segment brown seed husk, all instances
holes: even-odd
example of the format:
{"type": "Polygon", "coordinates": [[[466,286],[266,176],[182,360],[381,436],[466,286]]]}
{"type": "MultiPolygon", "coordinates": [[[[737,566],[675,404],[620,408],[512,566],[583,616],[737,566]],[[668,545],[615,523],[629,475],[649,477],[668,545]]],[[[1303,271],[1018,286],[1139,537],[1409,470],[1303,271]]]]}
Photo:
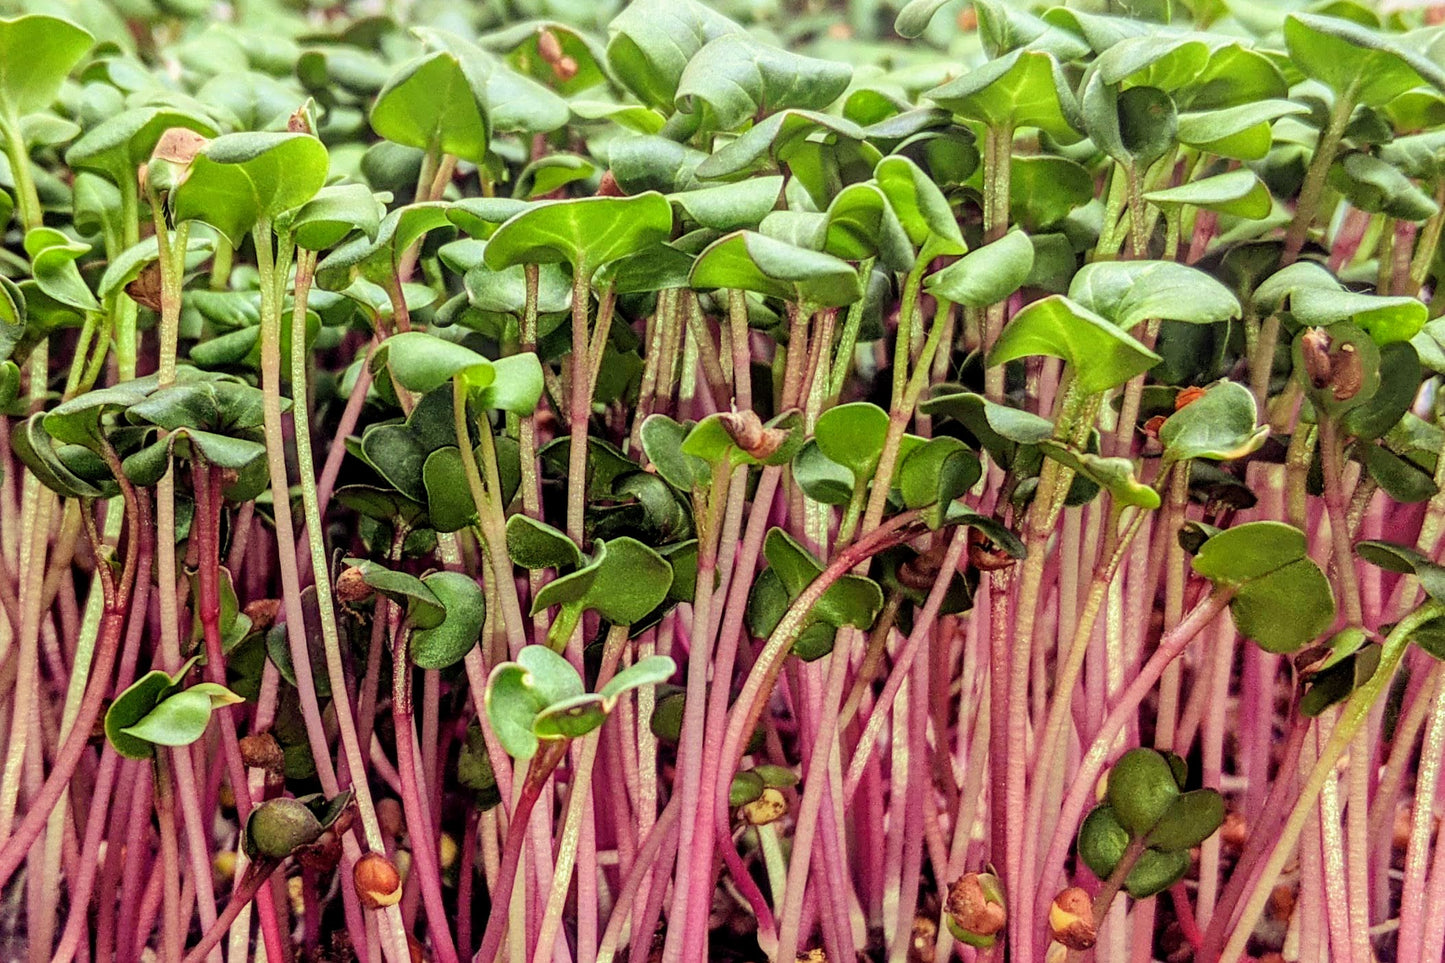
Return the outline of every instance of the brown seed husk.
{"type": "Polygon", "coordinates": [[[239,748],[242,761],[248,768],[258,768],[270,773],[279,775],[283,773],[285,760],[283,751],[275,737],[267,732],[242,737],[239,741],[239,748]]]}
{"type": "Polygon", "coordinates": [[[1333,365],[1331,357],[1332,338],[1323,330],[1316,328],[1305,332],[1301,340],[1301,349],[1306,373],[1315,389],[1323,389],[1331,382],[1333,365]]]}
{"type": "Polygon", "coordinates": [[[757,414],[751,410],[740,412],[725,412],[719,414],[724,428],[737,446],[753,458],[763,460],[775,453],[787,439],[787,431],[765,428],[757,414]]]}
{"type": "Polygon", "coordinates": [[[1077,887],[1071,887],[1061,891],[1050,906],[1049,921],[1052,938],[1072,950],[1087,950],[1096,943],[1097,932],[1092,916],[1092,902],[1085,891],[1077,887]]]}
{"type": "Polygon", "coordinates": [[[279,599],[259,599],[248,603],[242,611],[251,621],[253,631],[264,632],[274,625],[280,610],[281,603],[279,599]]]}
{"type": "Polygon", "coordinates": [[[358,604],[371,598],[375,591],[367,584],[360,570],[355,568],[347,568],[341,572],[337,578],[336,587],[336,598],[344,604],[358,604]]]}
{"type": "Polygon", "coordinates": [[[969,540],[968,552],[970,564],[979,571],[990,572],[1008,568],[1015,564],[1015,559],[1000,548],[980,529],[974,528],[969,530],[969,540]]]}
{"type": "Polygon", "coordinates": [[[538,34],[538,52],[542,59],[550,64],[556,64],[564,57],[564,53],[560,41],[552,31],[544,29],[538,34]]]}
{"type": "Polygon", "coordinates": [[[375,909],[393,905],[400,900],[402,893],[402,879],[396,868],[386,857],[376,853],[368,853],[359,858],[353,870],[353,883],[359,899],[366,907],[375,909]]]}
{"type": "Polygon", "coordinates": [[[181,165],[188,165],[198,153],[211,143],[210,139],[188,128],[174,127],[165,131],[158,140],[151,156],[153,160],[162,160],[181,165]]]}
{"type": "Polygon", "coordinates": [[[159,261],[153,261],[145,266],[136,278],[129,282],[125,288],[126,293],[138,304],[151,310],[158,312],[162,310],[162,277],[159,261]]]}
{"type": "Polygon", "coordinates": [[[987,874],[968,873],[958,879],[950,886],[946,906],[947,912],[959,928],[979,936],[992,936],[1001,931],[1007,923],[1007,914],[1001,898],[997,879],[987,874]]]}

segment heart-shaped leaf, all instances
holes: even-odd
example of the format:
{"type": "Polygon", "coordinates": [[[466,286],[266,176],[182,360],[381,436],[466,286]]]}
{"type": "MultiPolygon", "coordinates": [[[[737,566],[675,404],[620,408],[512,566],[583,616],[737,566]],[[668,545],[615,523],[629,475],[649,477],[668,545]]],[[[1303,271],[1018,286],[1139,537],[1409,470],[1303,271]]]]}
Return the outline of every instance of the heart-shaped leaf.
{"type": "Polygon", "coordinates": [[[434,595],[445,609],[445,615],[438,625],[413,631],[411,642],[412,661],[423,669],[444,669],[461,660],[479,641],[486,615],[485,595],[475,580],[461,572],[441,571],[425,576],[421,581],[434,595]]]}
{"type": "Polygon", "coordinates": [[[1273,142],[1272,123],[1282,117],[1308,113],[1308,107],[1286,100],[1275,99],[1250,102],[1207,111],[1182,113],[1178,116],[1176,138],[1182,144],[1225,157],[1246,161],[1261,160],[1268,154],[1273,142]]]}
{"type": "Polygon", "coordinates": [[[544,390],[544,377],[540,362],[536,354],[531,351],[505,357],[492,362],[493,379],[474,393],[473,400],[480,408],[506,411],[523,416],[531,415],[538,405],[544,390]]]}
{"type": "MultiPolygon", "coordinates": [[[[533,133],[546,133],[564,126],[570,117],[566,102],[549,88],[514,70],[501,58],[456,33],[431,27],[417,27],[412,30],[427,47],[455,58],[466,81],[465,97],[469,94],[482,109],[491,130],[533,133]]],[[[468,126],[472,137],[476,135],[476,126],[468,126]]],[[[468,116],[467,125],[475,124],[468,116]]]]}
{"type": "Polygon", "coordinates": [[[997,240],[968,253],[955,263],[929,276],[925,281],[925,288],[936,296],[970,307],[985,307],[1002,301],[1021,287],[1028,278],[1034,263],[1034,248],[1027,235],[1014,229],[997,240]]]}
{"type": "MultiPolygon", "coordinates": [[[[848,626],[864,629],[870,628],[881,610],[883,601],[881,589],[871,579],[849,574],[840,579],[827,589],[809,614],[813,620],[824,622],[835,629],[848,626]]],[[[823,565],[797,541],[781,529],[774,528],[769,531],[764,544],[764,554],[790,599],[796,599],[823,571],[823,565]]]]}
{"type": "Polygon", "coordinates": [[[1088,308],[1062,296],[1054,295],[1032,303],[1019,312],[1005,327],[987,358],[987,365],[993,366],[1032,355],[1043,355],[1061,358],[1073,367],[1080,389],[1092,393],[1114,387],[1147,370],[1160,360],[1158,355],[1088,308]]]}
{"type": "Polygon", "coordinates": [[[683,492],[706,488],[710,481],[710,472],[707,461],[684,452],[682,447],[691,426],[679,423],[661,413],[649,416],[643,423],[640,433],[644,452],[657,471],[669,484],[683,492]]]}
{"type": "Polygon", "coordinates": [[[1445,567],[1435,563],[1413,548],[1379,540],[1364,540],[1355,544],[1355,553],[1366,562],[1391,572],[1414,575],[1419,579],[1421,586],[1433,598],[1445,601],[1445,567]]]}
{"type": "Polygon", "coordinates": [[[732,466],[747,465],[779,465],[787,463],[802,445],[801,413],[793,409],[762,423],[756,445],[750,450],[743,447],[745,440],[742,434],[757,423],[744,416],[718,413],[709,416],[688,430],[680,448],[681,453],[714,466],[725,460],[732,466]],[[740,419],[743,427],[739,429],[734,419],[740,419]]]}
{"type": "Polygon", "coordinates": [[[502,224],[490,238],[485,253],[485,263],[496,270],[520,264],[562,262],[570,265],[574,271],[588,278],[604,265],[668,239],[672,228],[672,208],[664,196],[654,191],[630,197],[593,197],[536,203],[502,224]]]}
{"type": "Polygon", "coordinates": [[[343,183],[323,187],[313,198],[297,209],[289,221],[289,227],[299,247],[317,251],[333,247],[354,232],[359,232],[369,240],[375,239],[386,211],[380,199],[362,184],[343,183]]]}
{"type": "Polygon", "coordinates": [[[963,254],[967,249],[953,211],[942,191],[911,159],[901,155],[892,155],[880,161],[873,171],[880,190],[884,193],[915,248],[931,256],[963,254]]]}
{"type": "Polygon", "coordinates": [[[1159,429],[1159,439],[1165,450],[1164,457],[1166,463],[1198,458],[1220,461],[1244,457],[1261,447],[1269,432],[1268,426],[1258,426],[1256,402],[1251,392],[1238,382],[1225,381],[1211,387],[1203,394],[1169,417],[1159,429]]]}
{"type": "Polygon", "coordinates": [[[679,82],[689,62],[705,44],[724,34],[742,31],[741,27],[699,0],[637,0],[626,7],[608,26],[610,37],[606,52],[608,62],[618,79],[647,105],[672,111],[679,82]]]}
{"type": "Polygon", "coordinates": [[[1117,503],[1149,510],[1157,509],[1161,505],[1159,493],[1152,487],[1141,482],[1137,476],[1135,464],[1130,459],[1122,457],[1104,457],[1091,453],[1078,451],[1053,441],[1041,442],[1043,452],[1111,493],[1117,503]]]}
{"type": "Polygon", "coordinates": [[[1105,153],[1123,165],[1143,169],[1165,155],[1176,142],[1178,118],[1175,104],[1169,93],[1156,87],[1144,85],[1121,89],[1107,81],[1102,70],[1091,70],[1081,97],[1081,108],[1086,132],[1105,153]]]}
{"type": "Polygon", "coordinates": [[[730,130],[764,110],[772,111],[794,108],[819,110],[828,106],[842,94],[852,77],[852,67],[846,64],[814,58],[772,47],[745,32],[727,32],[708,42],[690,58],[678,79],[674,102],[679,111],[701,114],[703,124],[713,130],[730,130]]]}
{"type": "Polygon", "coordinates": [[[1345,414],[1343,425],[1346,432],[1356,438],[1367,439],[1383,437],[1396,426],[1412,407],[1418,394],[1423,372],[1419,357],[1412,343],[1398,341],[1383,345],[1380,350],[1380,387],[1366,403],[1352,409],[1345,414]]]}
{"type": "Polygon", "coordinates": [[[1335,606],[1330,583],[1318,566],[1309,558],[1302,558],[1242,585],[1230,604],[1231,612],[1239,632],[1269,652],[1288,653],[1297,650],[1324,632],[1334,622],[1335,606]]]}
{"type": "Polygon", "coordinates": [[[57,441],[98,449],[102,431],[102,419],[105,414],[126,409],[143,401],[155,390],[158,380],[155,375],[109,387],[86,392],[62,403],[43,415],[43,426],[46,434],[57,441]]]}
{"type": "Polygon", "coordinates": [[[935,438],[916,448],[903,459],[898,468],[898,486],[906,507],[910,509],[937,506],[932,518],[933,528],[941,525],[948,505],[971,489],[981,476],[982,470],[979,460],[966,445],[954,438],[945,436],[935,438]]]}
{"type": "Polygon", "coordinates": [[[213,226],[237,246],[257,221],[274,217],[311,199],[325,183],[328,167],[327,149],[315,138],[305,134],[251,132],[221,135],[204,147],[190,163],[185,181],[173,193],[172,202],[176,220],[199,220],[213,226]]]}
{"type": "MultiPolygon", "coordinates": [[[[859,261],[871,257],[877,257],[882,264],[895,271],[907,271],[913,264],[915,252],[897,216],[881,190],[872,183],[849,184],[832,199],[823,222],[823,251],[848,261],[859,261]]],[[[773,234],[772,226],[784,213],[769,214],[762,226],[763,232],[773,234]]]]}
{"type": "Polygon", "coordinates": [[[846,262],[830,255],[800,247],[750,231],[740,231],[720,239],[707,247],[694,262],[689,283],[697,289],[737,288],[816,308],[844,306],[862,297],[861,281],[856,270],[846,262]]]}
{"type": "Polygon", "coordinates": [[[143,738],[127,734],[126,729],[142,720],[157,704],[172,685],[171,677],[165,672],[155,670],[144,675],[123,692],[112,702],[105,715],[104,726],[108,740],[121,756],[132,759],[150,759],[154,751],[151,743],[143,738]]]}
{"type": "Polygon", "coordinates": [[[1134,748],[1123,754],[1110,770],[1107,782],[1107,799],[1115,818],[1132,836],[1146,836],[1180,796],[1171,766],[1162,754],[1150,748],[1134,748]]]}
{"type": "Polygon", "coordinates": [[[451,52],[437,51],[408,62],[397,70],[379,93],[370,113],[370,124],[377,134],[393,142],[427,151],[439,151],[479,164],[486,155],[490,134],[486,97],[486,79],[469,70],[451,52]]]}
{"type": "Polygon", "coordinates": [[[647,686],[653,686],[665,683],[676,673],[676,665],[670,657],[654,655],[643,658],[619,672],[600,690],[599,694],[604,700],[609,712],[626,692],[647,686]]]}
{"type": "Polygon", "coordinates": [[[17,123],[21,117],[48,108],[56,98],[67,76],[93,44],[94,38],[85,30],[69,21],[50,16],[32,14],[12,19],[0,19],[0,77],[0,110],[4,115],[8,126],[17,123]]]}
{"type": "Polygon", "coordinates": [[[356,558],[346,558],[343,563],[360,573],[364,583],[404,608],[409,622],[414,630],[433,628],[441,624],[446,614],[445,604],[422,580],[407,573],[395,571],[371,560],[356,558]]]}
{"type": "Polygon", "coordinates": [[[855,484],[863,484],[870,480],[878,463],[889,424],[888,414],[876,405],[864,401],[832,407],[819,416],[814,435],[821,453],[834,462],[847,468],[852,472],[855,484]]]}
{"type": "Polygon", "coordinates": [[[216,707],[240,703],[244,700],[223,686],[213,683],[203,683],[165,697],[138,721],[119,730],[131,737],[153,745],[174,746],[188,745],[200,738],[209,722],[212,710],[216,707]]]}
{"type": "Polygon", "coordinates": [[[437,532],[452,532],[464,529],[477,522],[478,514],[468,483],[460,449],[448,446],[436,450],[427,455],[422,468],[422,479],[427,495],[426,514],[431,525],[437,532]]]}
{"type": "Polygon", "coordinates": [[[1280,522],[1258,521],[1238,525],[1220,532],[1204,542],[1195,555],[1191,566],[1197,574],[1216,582],[1240,584],[1261,577],[1307,556],[1307,544],[1304,534],[1294,527],[1280,522]]]}
{"type": "Polygon", "coordinates": [[[1375,344],[1380,345],[1409,341],[1423,328],[1428,317],[1428,307],[1417,298],[1380,296],[1314,286],[1298,289],[1291,299],[1291,311],[1302,324],[1326,326],[1343,321],[1349,321],[1368,332],[1375,344]]]}
{"type": "Polygon", "coordinates": [[[910,0],[899,11],[894,23],[894,30],[901,36],[908,39],[917,38],[923,34],[934,16],[950,0],[910,0]]]}
{"type": "Polygon", "coordinates": [[[948,416],[963,424],[996,461],[1005,466],[1012,465],[1017,445],[1033,446],[1053,436],[1054,427],[1050,421],[1031,412],[995,403],[975,393],[949,390],[949,386],[940,386],[941,393],[922,403],[920,410],[927,414],[948,416]]]}
{"type": "Polygon", "coordinates": [[[1285,19],[1283,33],[1293,64],[1310,77],[1326,85],[1338,94],[1353,93],[1354,102],[1375,106],[1383,105],[1409,89],[1428,84],[1445,91],[1445,74],[1426,58],[1387,36],[1342,18],[1295,13],[1285,19]]]}
{"type": "Polygon", "coordinates": [[[1108,804],[1101,804],[1090,811],[1081,824],[1077,838],[1078,856],[1090,870],[1101,879],[1107,879],[1123,857],[1130,841],[1130,834],[1119,821],[1108,804]]]}
{"type": "Polygon", "coordinates": [[[691,221],[702,227],[723,232],[756,227],[766,214],[776,206],[784,183],[783,176],[764,176],[733,183],[675,193],[668,196],[669,201],[691,221]]]}
{"type": "Polygon", "coordinates": [[[585,694],[576,698],[552,704],[538,712],[532,723],[532,732],[539,740],[570,740],[584,736],[600,727],[606,719],[608,711],[605,701],[599,694],[585,694]]]}
{"type": "Polygon", "coordinates": [[[1165,852],[1153,849],[1146,849],[1125,881],[1125,890],[1136,900],[1148,898],[1166,890],[1186,875],[1191,863],[1190,854],[1186,852],[1165,852]]]}
{"type": "Polygon", "coordinates": [[[1065,142],[1076,140],[1083,125],[1071,87],[1064,76],[1060,64],[1048,53],[1021,49],[992,60],[954,80],[926,93],[931,100],[963,117],[997,129],[1037,128],[1065,142]]]}
{"type": "Polygon", "coordinates": [[[533,598],[532,609],[533,615],[555,605],[562,607],[549,633],[549,643],[560,650],[586,610],[593,610],[612,624],[633,625],[643,620],[667,598],[673,575],[670,564],[654,550],[633,538],[624,536],[610,541],[597,539],[591,560],[584,566],[547,584],[533,598]]]}
{"type": "Polygon", "coordinates": [[[1200,270],[1170,261],[1104,261],[1086,265],[1078,271],[1070,285],[1069,298],[1127,331],[1147,320],[1160,319],[1190,323],[1213,323],[1239,317],[1240,305],[1232,293],[1222,284],[1200,270]]]}
{"type": "Polygon", "coordinates": [[[1148,844],[1151,849],[1167,852],[1186,852],[1204,841],[1222,826],[1225,815],[1225,806],[1222,796],[1215,790],[1206,788],[1184,793],[1176,797],[1148,833],[1148,844]]]}
{"type": "Polygon", "coordinates": [[[1193,207],[1248,219],[1262,219],[1272,211],[1273,201],[1266,186],[1252,171],[1240,169],[1190,182],[1174,187],[1147,193],[1144,198],[1151,203],[1163,208],[1193,207]]]}
{"type": "Polygon", "coordinates": [[[508,554],[514,563],[530,570],[553,568],[561,571],[580,568],[584,563],[584,558],[579,548],[565,533],[543,522],[524,515],[515,515],[507,520],[506,538],[508,554]]]}
{"type": "Polygon", "coordinates": [[[854,477],[851,470],[833,461],[822,453],[815,439],[809,439],[794,457],[791,467],[793,477],[810,499],[829,505],[846,505],[854,494],[854,477]]]}
{"type": "Polygon", "coordinates": [[[75,261],[91,251],[90,245],[73,241],[61,231],[47,227],[37,227],[26,233],[25,248],[31,257],[31,270],[35,284],[42,293],[60,304],[81,312],[98,311],[100,306],[79,271],[75,261]]]}
{"type": "Polygon", "coordinates": [[[1426,501],[1435,495],[1438,489],[1432,477],[1413,462],[1396,454],[1385,446],[1366,442],[1358,445],[1354,453],[1365,467],[1369,474],[1394,501],[1407,504],[1426,501]]]}
{"type": "Polygon", "coordinates": [[[1082,165],[1066,158],[1049,155],[1032,156],[1015,154],[1010,161],[1009,187],[1011,216],[1030,233],[1059,224],[1074,211],[1087,205],[1093,197],[1093,177],[1082,165]]]}
{"type": "MultiPolygon", "coordinates": [[[[800,176],[807,164],[805,153],[809,148],[825,144],[837,147],[850,142],[866,148],[866,132],[855,123],[842,117],[805,110],[793,109],[774,113],[749,128],[733,140],[721,146],[710,156],[699,157],[697,163],[691,165],[697,178],[709,180],[737,180],[772,165],[788,165],[794,167],[793,173],[800,176]]],[[[660,147],[668,141],[659,138],[638,139],[627,142],[634,145],[646,140],[660,147]]],[[[668,161],[667,152],[654,150],[657,161],[668,161]]]]}
{"type": "Polygon", "coordinates": [[[197,661],[192,659],[181,666],[173,676],[155,669],[131,685],[112,702],[105,716],[104,725],[107,737],[116,751],[126,758],[147,759],[152,757],[155,745],[174,746],[187,745],[199,738],[207,725],[213,708],[236,704],[245,700],[217,683],[202,683],[185,690],[181,689],[182,681],[197,661]]]}
{"type": "MultiPolygon", "coordinates": [[[[394,209],[383,218],[373,237],[359,236],[338,246],[317,265],[316,276],[317,285],[326,290],[343,290],[360,278],[380,286],[390,284],[398,261],[410,247],[428,233],[451,225],[448,205],[440,202],[419,202],[394,209]]],[[[391,311],[390,301],[383,301],[385,311],[391,311]]],[[[382,290],[377,295],[385,296],[382,290]]]]}
{"type": "Polygon", "coordinates": [[[585,695],[582,679],[568,661],[545,646],[530,645],[523,648],[515,661],[498,664],[490,674],[484,701],[489,720],[503,748],[515,758],[524,760],[536,755],[539,743],[534,728],[539,714],[552,706],[566,703],[585,695]]]}
{"type": "Polygon", "coordinates": [[[387,367],[399,385],[414,392],[432,392],[457,377],[462,378],[470,389],[484,389],[492,384],[497,375],[496,365],[487,358],[459,344],[443,340],[427,332],[410,331],[394,334],[377,347],[372,360],[373,372],[387,367]]]}
{"type": "Polygon", "coordinates": [[[1416,222],[1424,221],[1438,212],[1438,206],[1430,195],[1419,187],[1401,170],[1372,154],[1353,152],[1345,155],[1331,167],[1329,182],[1357,208],[1373,213],[1381,213],[1397,219],[1416,222]]]}
{"type": "MultiPolygon", "coordinates": [[[[1345,701],[1353,692],[1372,678],[1378,669],[1383,647],[1377,643],[1365,643],[1365,633],[1358,629],[1346,629],[1337,634],[1329,643],[1331,651],[1322,664],[1312,668],[1307,690],[1299,699],[1299,713],[1306,718],[1317,718],[1329,707],[1345,701]]],[[[1411,639],[1419,643],[1418,635],[1411,639]]]]}
{"type": "Polygon", "coordinates": [[[46,487],[65,497],[80,498],[98,498],[106,494],[89,480],[80,477],[60,459],[51,438],[43,427],[44,412],[38,412],[11,430],[11,447],[19,461],[46,487]]]}

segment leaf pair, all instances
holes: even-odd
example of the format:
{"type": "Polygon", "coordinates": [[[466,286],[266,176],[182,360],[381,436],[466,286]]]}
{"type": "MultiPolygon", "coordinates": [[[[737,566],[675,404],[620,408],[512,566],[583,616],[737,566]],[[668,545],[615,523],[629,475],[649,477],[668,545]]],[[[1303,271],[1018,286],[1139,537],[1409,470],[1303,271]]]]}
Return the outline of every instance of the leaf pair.
{"type": "Polygon", "coordinates": [[[1258,521],[1235,526],[1212,535],[1198,549],[1192,563],[1194,571],[1219,585],[1233,586],[1236,591],[1229,605],[1237,630],[1271,653],[1293,653],[1328,629],[1335,617],[1335,602],[1329,581],[1308,554],[1305,535],[1296,528],[1280,522],[1258,521]]]}
{"type": "Polygon", "coordinates": [[[523,516],[513,516],[508,522],[507,535],[508,549],[514,561],[531,569],[577,567],[548,583],[533,597],[532,614],[537,614],[554,605],[560,608],[548,634],[548,645],[560,652],[586,612],[593,611],[612,625],[632,626],[643,622],[668,600],[674,581],[674,569],[668,559],[638,540],[627,536],[594,540],[592,557],[584,559],[576,545],[560,531],[523,516]]]}
{"type": "Polygon", "coordinates": [[[461,572],[442,571],[430,573],[420,578],[389,569],[371,560],[350,558],[344,563],[359,573],[364,583],[402,607],[411,630],[409,649],[411,661],[423,669],[444,669],[459,662],[479,642],[486,618],[485,594],[474,579],[461,572]]]}
{"type": "MultiPolygon", "coordinates": [[[[764,555],[770,564],[757,576],[748,599],[747,618],[750,631],[756,636],[767,637],[775,631],[794,601],[823,571],[823,565],[795,539],[780,528],[772,528],[764,541],[764,555]]],[[[838,628],[849,626],[866,630],[876,621],[884,603],[882,589],[871,579],[851,573],[842,576],[829,587],[810,611],[804,614],[805,622],[793,646],[793,652],[807,662],[831,652],[838,628]]]]}
{"type": "Polygon", "coordinates": [[[516,661],[497,664],[489,678],[484,702],[489,720],[504,749],[516,759],[531,759],[537,752],[541,741],[554,742],[576,739],[600,727],[626,691],[667,681],[677,669],[671,657],[650,655],[618,673],[597,693],[587,693],[580,675],[567,660],[543,645],[528,645],[521,650],[516,661]]]}
{"type": "Polygon", "coordinates": [[[1101,880],[1111,875],[1134,839],[1146,846],[1123,884],[1130,895],[1140,900],[1166,889],[1184,875],[1190,864],[1189,850],[1213,834],[1223,822],[1225,811],[1222,797],[1214,788],[1183,792],[1185,764],[1177,755],[1166,756],[1149,748],[1135,748],[1122,755],[1108,774],[1106,801],[1089,813],[1079,829],[1078,846],[1080,857],[1101,880]]]}
{"type": "Polygon", "coordinates": [[[198,659],[192,658],[173,675],[155,669],[139,679],[118,696],[106,712],[104,726],[107,739],[121,756],[131,759],[150,759],[154,754],[156,746],[185,746],[200,738],[209,722],[213,709],[244,702],[242,698],[220,684],[206,682],[185,689],[182,682],[198,659]]]}

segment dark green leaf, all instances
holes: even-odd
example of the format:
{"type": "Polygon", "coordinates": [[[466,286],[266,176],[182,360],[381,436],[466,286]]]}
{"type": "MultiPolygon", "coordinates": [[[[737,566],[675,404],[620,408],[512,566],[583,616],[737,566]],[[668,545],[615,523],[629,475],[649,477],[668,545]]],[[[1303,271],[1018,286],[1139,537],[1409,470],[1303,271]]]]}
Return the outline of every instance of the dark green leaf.
{"type": "Polygon", "coordinates": [[[425,576],[421,581],[435,596],[445,609],[445,615],[439,625],[414,631],[411,640],[412,661],[423,669],[444,669],[461,660],[480,639],[486,613],[485,596],[480,586],[469,576],[460,572],[441,571],[425,576]]]}

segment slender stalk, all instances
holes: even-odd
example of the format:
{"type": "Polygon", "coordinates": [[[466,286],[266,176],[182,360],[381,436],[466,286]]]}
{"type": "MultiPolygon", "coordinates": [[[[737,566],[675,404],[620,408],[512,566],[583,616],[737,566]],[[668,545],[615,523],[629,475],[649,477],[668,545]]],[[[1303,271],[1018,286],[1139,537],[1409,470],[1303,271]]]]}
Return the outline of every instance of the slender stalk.
{"type": "Polygon", "coordinates": [[[491,907],[481,944],[473,963],[495,963],[508,927],[512,893],[533,809],[551,775],[566,753],[566,742],[545,742],[530,762],[525,776],[519,788],[519,794],[510,816],[510,822],[495,890],[490,893],[491,907]]]}
{"type": "Polygon", "coordinates": [[[1373,676],[1353,693],[1340,712],[1337,722],[1272,848],[1269,858],[1255,879],[1221,959],[1230,960],[1238,958],[1264,907],[1270,891],[1287,861],[1314,804],[1327,779],[1333,778],[1335,766],[1372,710],[1375,702],[1390,683],[1408,644],[1411,635],[1420,625],[1445,614],[1445,603],[1431,600],[1400,621],[1385,640],[1379,666],[1373,676]]]}
{"type": "Polygon", "coordinates": [[[677,887],[672,902],[672,916],[687,923],[670,932],[664,948],[664,963],[675,963],[683,959],[696,959],[705,937],[712,890],[712,828],[708,803],[702,799],[704,765],[687,765],[691,761],[704,759],[708,672],[712,654],[711,611],[722,515],[728,496],[731,475],[726,458],[714,465],[709,491],[694,496],[701,527],[688,673],[679,757],[684,764],[680,793],[684,809],[699,816],[696,820],[684,820],[680,826],[679,867],[685,858],[707,869],[690,880],[689,885],[677,887]]]}
{"type": "Polygon", "coordinates": [[[165,751],[157,749],[153,762],[156,809],[160,838],[163,897],[162,948],[165,959],[177,959],[181,954],[184,925],[188,925],[189,913],[183,919],[181,913],[181,887],[174,791],[165,751]]]}
{"type": "MultiPolygon", "coordinates": [[[[1044,859],[1033,901],[1036,921],[1046,920],[1049,905],[1057,892],[1058,877],[1062,873],[1063,861],[1084,810],[1093,797],[1097,780],[1120,732],[1167,667],[1183,652],[1185,648],[1228,604],[1234,593],[1232,588],[1216,588],[1189,612],[1179,625],[1160,640],[1159,646],[1120,695],[1083,758],[1062,806],[1059,820],[1044,859]]],[[[1025,931],[1026,939],[1038,922],[1032,922],[1025,931]]]]}
{"type": "Polygon", "coordinates": [[[1364,622],[1360,591],[1355,568],[1350,537],[1350,527],[1346,520],[1347,498],[1343,485],[1342,442],[1335,417],[1322,415],[1319,420],[1319,442],[1325,489],[1325,502],[1328,515],[1333,557],[1331,572],[1337,583],[1338,594],[1341,598],[1348,623],[1353,626],[1362,626],[1364,622]]]}
{"type": "MultiPolygon", "coordinates": [[[[284,294],[292,248],[284,238],[274,247],[270,223],[262,220],[252,230],[261,281],[261,375],[263,394],[263,416],[269,475],[273,501],[287,634],[307,736],[323,791],[334,796],[341,788],[333,763],[312,674],[295,549],[285,454],[287,448],[281,413],[281,363],[280,340],[284,294]]],[[[367,846],[376,853],[385,851],[365,775],[367,770],[355,731],[349,699],[345,698],[346,684],[337,634],[329,579],[318,578],[316,588],[327,665],[343,747],[367,846]]],[[[294,443],[300,470],[304,508],[315,573],[327,572],[315,486],[305,395],[305,307],[315,255],[307,252],[298,268],[298,285],[292,330],[303,334],[292,339],[292,382],[304,389],[292,412],[296,427],[294,443]]],[[[399,913],[392,907],[384,911],[387,953],[396,962],[408,956],[399,913]]],[[[353,887],[342,887],[350,926],[359,933],[359,911],[353,887]]],[[[343,871],[348,872],[356,857],[356,843],[349,835],[344,841],[343,871]]]]}
{"type": "Polygon", "coordinates": [[[570,435],[567,513],[567,534],[580,546],[584,541],[583,525],[586,493],[588,430],[591,412],[590,371],[590,343],[588,337],[588,320],[590,296],[590,274],[581,263],[574,266],[572,301],[572,348],[570,373],[569,426],[570,435]]]}
{"type": "MultiPolygon", "coordinates": [[[[533,963],[545,963],[552,958],[576,859],[586,801],[591,793],[593,768],[601,735],[601,730],[595,730],[584,737],[574,768],[561,837],[557,852],[552,888],[548,896],[541,932],[532,957],[533,963]]],[[[629,626],[622,625],[609,628],[596,685],[599,690],[611,679],[629,634],[629,626]]],[[[579,945],[579,954],[588,951],[579,945]]],[[[584,873],[589,867],[581,867],[584,873]]]]}
{"type": "Polygon", "coordinates": [[[1320,134],[1299,193],[1294,216],[1286,233],[1281,259],[1281,267],[1293,263],[1298,257],[1308,236],[1308,232],[1319,211],[1318,209],[1326,188],[1328,172],[1335,159],[1345,130],[1355,107],[1356,86],[1364,81],[1359,77],[1351,87],[1338,93],[1327,124],[1320,134]]]}
{"type": "Polygon", "coordinates": [[[201,939],[186,955],[182,963],[201,963],[218,944],[237,917],[270,879],[275,870],[280,866],[279,862],[266,863],[253,863],[248,867],[245,875],[233,890],[226,906],[213,925],[207,929],[201,939]]]}
{"type": "Polygon", "coordinates": [[[43,213],[35,181],[30,169],[30,159],[25,143],[21,126],[21,118],[10,109],[0,116],[0,139],[4,139],[4,146],[14,185],[16,197],[15,211],[23,231],[28,231],[43,224],[43,213]]]}
{"type": "Polygon", "coordinates": [[[392,711],[402,804],[417,875],[428,922],[428,932],[438,959],[443,963],[454,963],[458,960],[441,892],[441,877],[436,845],[437,835],[421,791],[422,771],[417,755],[412,700],[411,665],[409,653],[409,629],[402,626],[393,640],[393,694],[392,711]]]}

